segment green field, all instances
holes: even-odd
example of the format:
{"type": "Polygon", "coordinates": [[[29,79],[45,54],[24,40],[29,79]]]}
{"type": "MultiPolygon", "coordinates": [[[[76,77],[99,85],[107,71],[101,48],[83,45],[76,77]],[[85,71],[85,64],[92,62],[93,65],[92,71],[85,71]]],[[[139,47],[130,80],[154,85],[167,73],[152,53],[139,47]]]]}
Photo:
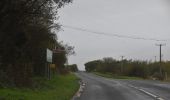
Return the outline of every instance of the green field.
{"type": "Polygon", "coordinates": [[[16,88],[10,89],[12,88],[6,88],[0,89],[0,100],[70,100],[75,93],[78,89],[79,88],[78,79],[74,74],[67,74],[69,75],[60,76],[56,76],[50,80],[44,80],[37,78],[36,79],[38,84],[36,88],[34,89],[25,89],[27,88],[20,89],[16,88]]]}
{"type": "Polygon", "coordinates": [[[143,78],[136,77],[122,76],[114,75],[110,73],[105,73],[93,72],[94,74],[104,77],[116,79],[133,79],[136,80],[141,79],[143,78]]]}

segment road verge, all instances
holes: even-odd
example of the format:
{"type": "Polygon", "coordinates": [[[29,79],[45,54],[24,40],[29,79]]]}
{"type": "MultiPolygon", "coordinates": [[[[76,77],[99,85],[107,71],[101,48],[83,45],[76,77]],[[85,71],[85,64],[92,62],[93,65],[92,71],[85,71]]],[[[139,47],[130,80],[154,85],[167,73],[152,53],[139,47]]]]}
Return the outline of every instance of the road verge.
{"type": "Polygon", "coordinates": [[[81,79],[79,82],[80,86],[78,90],[71,100],[76,100],[76,98],[79,98],[83,92],[85,88],[85,84],[86,85],[81,79]]]}

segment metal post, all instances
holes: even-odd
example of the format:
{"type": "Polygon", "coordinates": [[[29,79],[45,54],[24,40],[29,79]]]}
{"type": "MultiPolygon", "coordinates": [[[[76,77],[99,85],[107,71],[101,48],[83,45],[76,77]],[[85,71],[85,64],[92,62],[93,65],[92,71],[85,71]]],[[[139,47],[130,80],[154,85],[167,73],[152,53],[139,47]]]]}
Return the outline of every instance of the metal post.
{"type": "Polygon", "coordinates": [[[159,69],[161,77],[163,76],[161,64],[162,62],[162,46],[165,46],[165,44],[157,44],[155,45],[160,47],[160,52],[159,57],[160,55],[160,62],[159,60],[160,64],[160,69],[159,69]]]}
{"type": "Polygon", "coordinates": [[[160,73],[162,77],[162,70],[161,66],[162,58],[162,49],[161,51],[162,45],[160,45],[160,73]]]}
{"type": "Polygon", "coordinates": [[[121,56],[121,72],[122,74],[124,69],[123,68],[123,60],[124,56],[121,56]]]}
{"type": "Polygon", "coordinates": [[[155,56],[155,62],[157,62],[157,56],[155,56]]]}

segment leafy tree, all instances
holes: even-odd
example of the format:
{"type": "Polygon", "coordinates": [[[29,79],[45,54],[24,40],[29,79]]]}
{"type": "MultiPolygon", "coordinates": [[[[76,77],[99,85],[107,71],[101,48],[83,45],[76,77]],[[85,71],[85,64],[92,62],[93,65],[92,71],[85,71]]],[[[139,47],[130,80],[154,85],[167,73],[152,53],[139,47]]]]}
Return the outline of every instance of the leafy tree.
{"type": "Polygon", "coordinates": [[[97,69],[98,64],[99,66],[100,60],[94,60],[96,61],[92,61],[85,63],[85,68],[87,72],[96,71],[97,69]]]}
{"type": "Polygon", "coordinates": [[[57,68],[56,66],[56,70],[60,73],[63,73],[61,72],[65,70],[65,63],[67,63],[68,58],[67,60],[68,56],[69,56],[73,54],[75,54],[74,49],[74,47],[70,46],[67,44],[63,44],[63,42],[61,42],[59,43],[56,44],[57,49],[56,47],[56,52],[53,53],[53,63],[56,64],[57,68]]]}
{"type": "MultiPolygon", "coordinates": [[[[0,3],[0,57],[0,72],[2,72],[7,80],[11,80],[7,83],[10,83],[11,85],[22,86],[27,86],[31,84],[31,77],[33,76],[33,72],[34,72],[38,73],[34,75],[41,74],[36,72],[38,72],[38,69],[41,73],[44,69],[40,67],[44,61],[44,50],[47,48],[53,49],[56,45],[58,43],[56,37],[56,35],[51,31],[55,29],[59,30],[60,26],[53,21],[56,20],[58,16],[57,15],[58,9],[71,2],[71,0],[55,0],[55,2],[52,0],[1,0],[0,3]]],[[[1,82],[3,82],[3,77],[2,80],[0,79],[1,82]]]]}
{"type": "Polygon", "coordinates": [[[69,70],[73,72],[77,72],[78,70],[78,68],[76,64],[71,64],[73,65],[68,65],[66,66],[69,70]]]}

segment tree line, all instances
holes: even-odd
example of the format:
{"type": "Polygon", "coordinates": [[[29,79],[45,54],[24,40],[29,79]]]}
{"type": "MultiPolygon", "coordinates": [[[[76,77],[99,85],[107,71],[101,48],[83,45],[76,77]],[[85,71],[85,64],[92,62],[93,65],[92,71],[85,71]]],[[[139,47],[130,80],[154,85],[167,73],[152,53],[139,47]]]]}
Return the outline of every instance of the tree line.
{"type": "Polygon", "coordinates": [[[45,51],[47,47],[52,50],[57,47],[65,51],[57,54],[54,54],[53,58],[53,62],[59,67],[54,70],[58,70],[58,72],[62,72],[65,67],[64,65],[67,60],[67,56],[73,53],[73,47],[62,43],[57,41],[56,31],[60,30],[60,26],[57,22],[58,18],[59,18],[58,14],[58,10],[65,5],[72,2],[72,0],[1,0],[0,3],[0,86],[16,86],[20,87],[25,86],[30,86],[33,82],[32,77],[37,76],[43,77],[44,70],[43,66],[45,62],[45,51]]]}
{"type": "Polygon", "coordinates": [[[113,59],[114,58],[109,57],[101,59],[92,61],[85,63],[85,68],[87,72],[95,72],[106,73],[110,73],[117,76],[117,75],[120,76],[120,75],[125,76],[139,77],[144,78],[150,78],[159,79],[163,80],[164,79],[170,75],[170,63],[169,61],[165,62],[162,62],[161,67],[159,62],[142,61],[136,60],[127,60],[125,59],[121,61],[113,59]],[[162,69],[160,74],[160,68],[162,69]]]}
{"type": "Polygon", "coordinates": [[[78,70],[78,68],[76,64],[71,64],[73,65],[66,65],[67,69],[68,69],[73,72],[77,72],[78,70]]]}

